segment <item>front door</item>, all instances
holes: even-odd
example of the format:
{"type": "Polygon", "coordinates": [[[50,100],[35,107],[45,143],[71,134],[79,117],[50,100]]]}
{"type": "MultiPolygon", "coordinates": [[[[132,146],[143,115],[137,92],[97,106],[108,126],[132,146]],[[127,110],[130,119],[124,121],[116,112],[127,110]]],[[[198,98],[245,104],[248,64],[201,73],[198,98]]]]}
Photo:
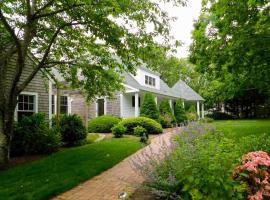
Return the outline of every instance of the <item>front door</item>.
{"type": "Polygon", "coordinates": [[[98,99],[97,101],[98,107],[97,105],[98,109],[98,113],[97,111],[98,115],[99,116],[100,116],[104,115],[104,99],[98,99]]]}

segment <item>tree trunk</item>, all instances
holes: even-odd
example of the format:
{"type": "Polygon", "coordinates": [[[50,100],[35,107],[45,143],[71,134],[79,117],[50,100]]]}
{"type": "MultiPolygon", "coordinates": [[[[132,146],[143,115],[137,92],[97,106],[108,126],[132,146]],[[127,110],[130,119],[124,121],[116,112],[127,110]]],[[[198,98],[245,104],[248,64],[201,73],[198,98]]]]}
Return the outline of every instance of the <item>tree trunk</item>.
{"type": "Polygon", "coordinates": [[[3,108],[3,112],[0,112],[0,165],[4,164],[8,162],[10,157],[10,151],[11,141],[13,133],[14,118],[14,114],[16,106],[11,106],[4,109],[3,108]]]}

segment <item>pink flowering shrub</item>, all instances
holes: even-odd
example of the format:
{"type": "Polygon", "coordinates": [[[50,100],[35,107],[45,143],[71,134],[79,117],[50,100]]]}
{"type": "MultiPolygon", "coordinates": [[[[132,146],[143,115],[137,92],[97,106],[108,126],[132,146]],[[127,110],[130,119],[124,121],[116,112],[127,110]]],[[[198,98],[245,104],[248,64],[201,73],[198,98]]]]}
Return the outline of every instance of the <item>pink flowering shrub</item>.
{"type": "Polygon", "coordinates": [[[233,177],[238,180],[247,184],[247,199],[250,200],[262,200],[265,198],[269,199],[270,195],[270,185],[269,181],[270,171],[270,158],[266,152],[261,151],[257,151],[255,152],[251,152],[243,156],[242,159],[241,165],[237,166],[234,171],[233,173],[233,177]]]}

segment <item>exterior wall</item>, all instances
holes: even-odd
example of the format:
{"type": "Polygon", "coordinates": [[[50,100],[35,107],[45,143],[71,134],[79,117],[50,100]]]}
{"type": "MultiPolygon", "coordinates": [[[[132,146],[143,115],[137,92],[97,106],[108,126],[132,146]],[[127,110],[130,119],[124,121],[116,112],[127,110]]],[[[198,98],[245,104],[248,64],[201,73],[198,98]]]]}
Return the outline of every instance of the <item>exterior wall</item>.
{"type": "Polygon", "coordinates": [[[119,117],[121,116],[120,109],[120,94],[116,94],[115,96],[111,98],[107,98],[107,107],[106,111],[107,109],[107,114],[110,115],[119,116],[119,117]]]}
{"type": "MultiPolygon", "coordinates": [[[[23,92],[26,92],[37,93],[38,102],[37,111],[38,112],[42,112],[46,114],[46,119],[49,120],[49,80],[45,74],[44,74],[40,71],[28,85],[23,92]]],[[[32,71],[32,70],[36,65],[32,59],[28,57],[26,60],[26,66],[23,70],[21,75],[20,82],[23,82],[28,76],[32,71]]],[[[8,70],[7,73],[7,80],[5,80],[6,85],[8,90],[9,89],[11,84],[10,80],[11,80],[16,68],[16,58],[15,58],[10,61],[9,60],[10,65],[8,70]]],[[[16,112],[15,115],[16,117],[16,112]]]]}
{"type": "Polygon", "coordinates": [[[140,68],[138,68],[136,76],[133,77],[142,85],[147,87],[154,88],[160,90],[160,77],[157,75],[153,73],[151,73],[140,68]],[[145,84],[145,75],[151,76],[152,77],[156,79],[156,86],[154,87],[155,86],[150,86],[145,84]]]}
{"type": "Polygon", "coordinates": [[[70,99],[71,103],[71,114],[76,114],[80,116],[85,124],[89,123],[88,122],[88,106],[84,96],[80,94],[76,94],[72,95],[72,94],[68,97],[72,98],[70,99]]]}
{"type": "Polygon", "coordinates": [[[132,96],[134,96],[134,94],[127,93],[129,94],[123,94],[123,99],[122,106],[123,104],[122,110],[123,118],[134,117],[135,115],[135,107],[132,107],[132,96]]]}

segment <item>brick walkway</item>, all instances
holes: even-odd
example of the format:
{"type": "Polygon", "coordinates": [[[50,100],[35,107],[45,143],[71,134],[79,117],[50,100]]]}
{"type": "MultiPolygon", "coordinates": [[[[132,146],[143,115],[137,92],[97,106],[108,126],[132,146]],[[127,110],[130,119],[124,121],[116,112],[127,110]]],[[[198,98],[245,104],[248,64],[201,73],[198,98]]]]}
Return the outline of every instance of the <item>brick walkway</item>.
{"type": "Polygon", "coordinates": [[[165,133],[151,140],[151,144],[125,159],[121,162],[112,168],[93,178],[60,195],[54,198],[53,200],[118,200],[118,194],[123,191],[128,192],[129,194],[134,192],[138,185],[142,184],[144,180],[143,177],[136,173],[131,166],[131,161],[135,159],[138,156],[142,156],[149,151],[159,152],[163,142],[169,143],[174,131],[177,130],[167,130],[165,133]]]}

